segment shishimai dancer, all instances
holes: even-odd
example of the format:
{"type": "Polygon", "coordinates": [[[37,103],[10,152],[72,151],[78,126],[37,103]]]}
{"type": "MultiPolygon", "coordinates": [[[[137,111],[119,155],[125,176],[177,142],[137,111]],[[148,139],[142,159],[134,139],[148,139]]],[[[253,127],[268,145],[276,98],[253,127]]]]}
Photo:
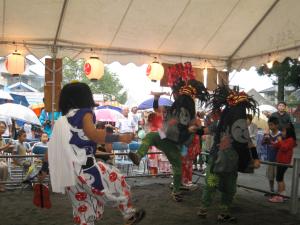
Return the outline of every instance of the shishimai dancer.
{"type": "Polygon", "coordinates": [[[233,90],[226,86],[219,86],[214,92],[208,106],[212,108],[212,112],[221,114],[217,126],[213,129],[209,129],[214,136],[214,142],[211,150],[210,151],[210,157],[206,171],[206,176],[205,180],[206,184],[203,190],[201,202],[201,207],[198,213],[202,218],[206,218],[208,211],[208,207],[211,206],[213,195],[217,189],[221,192],[221,212],[217,218],[219,222],[235,222],[237,219],[230,214],[230,207],[236,192],[236,186],[238,171],[246,173],[253,172],[254,167],[259,167],[259,162],[256,151],[251,144],[246,118],[247,112],[256,113],[257,109],[255,100],[244,92],[240,92],[237,90],[233,90]]]}
{"type": "Polygon", "coordinates": [[[163,122],[157,127],[160,127],[159,131],[149,132],[142,141],[141,145],[136,153],[130,153],[129,156],[132,161],[137,165],[139,165],[141,158],[145,156],[150,146],[154,146],[164,152],[172,166],[173,172],[173,187],[172,196],[175,201],[182,201],[183,197],[179,189],[181,184],[182,172],[181,151],[182,147],[188,146],[192,142],[194,133],[201,135],[203,134],[203,129],[195,124],[195,103],[194,99],[197,98],[203,103],[208,100],[209,95],[206,89],[202,83],[196,80],[184,81],[179,78],[172,88],[175,101],[170,108],[168,108],[164,114],[163,122]]]}

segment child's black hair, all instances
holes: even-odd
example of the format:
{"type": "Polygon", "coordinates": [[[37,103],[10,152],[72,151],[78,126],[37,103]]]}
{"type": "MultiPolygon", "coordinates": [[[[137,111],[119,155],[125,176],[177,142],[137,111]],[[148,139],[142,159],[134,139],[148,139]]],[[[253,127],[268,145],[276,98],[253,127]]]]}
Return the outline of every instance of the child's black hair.
{"type": "Polygon", "coordinates": [[[59,101],[59,108],[63,115],[66,115],[71,109],[90,108],[94,107],[96,105],[95,104],[91,90],[87,84],[79,82],[75,82],[77,83],[71,83],[67,84],[62,88],[59,101]]]}
{"type": "Polygon", "coordinates": [[[277,117],[272,116],[268,119],[268,123],[272,123],[276,125],[280,124],[279,123],[279,121],[277,117]]]}
{"type": "Polygon", "coordinates": [[[288,138],[290,137],[294,139],[296,142],[296,134],[295,129],[292,123],[289,123],[287,127],[286,128],[286,137],[284,138],[288,138]]]}
{"type": "Polygon", "coordinates": [[[20,129],[18,132],[17,137],[19,138],[20,137],[24,134],[26,134],[25,130],[24,129],[20,129]]]}
{"type": "Polygon", "coordinates": [[[282,104],[286,106],[287,106],[286,102],[282,101],[279,101],[277,105],[282,104]]]}

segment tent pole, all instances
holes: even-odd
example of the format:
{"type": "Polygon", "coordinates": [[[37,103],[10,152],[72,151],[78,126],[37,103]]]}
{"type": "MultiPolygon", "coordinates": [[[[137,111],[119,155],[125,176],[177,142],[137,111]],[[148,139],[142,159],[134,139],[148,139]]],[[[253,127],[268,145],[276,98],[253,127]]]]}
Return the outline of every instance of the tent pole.
{"type": "Polygon", "coordinates": [[[51,106],[51,126],[53,130],[54,120],[55,103],[55,95],[56,95],[55,91],[56,87],[55,89],[56,84],[55,80],[56,70],[56,64],[57,48],[54,46],[53,45],[51,52],[52,50],[52,85],[51,106]]]}

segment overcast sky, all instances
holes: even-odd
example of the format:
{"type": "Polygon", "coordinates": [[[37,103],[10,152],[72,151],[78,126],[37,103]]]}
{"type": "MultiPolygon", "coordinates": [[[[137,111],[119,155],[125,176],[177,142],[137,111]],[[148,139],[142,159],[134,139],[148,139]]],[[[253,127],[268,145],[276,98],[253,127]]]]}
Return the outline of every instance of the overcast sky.
{"type": "MultiPolygon", "coordinates": [[[[128,93],[128,105],[131,106],[136,105],[140,103],[151,96],[149,95],[151,91],[171,91],[167,88],[163,89],[159,86],[159,82],[154,83],[149,80],[146,75],[146,71],[147,65],[137,66],[132,63],[125,65],[121,65],[118,61],[105,66],[112,72],[117,74],[124,88],[128,93]]],[[[269,77],[265,76],[258,76],[253,66],[249,71],[243,70],[239,72],[234,71],[229,75],[230,85],[237,85],[246,91],[248,91],[253,88],[258,91],[268,88],[273,86],[272,81],[269,77]]],[[[43,65],[32,58],[30,58],[38,64],[31,66],[34,71],[40,74],[44,74],[44,69],[43,65]]]]}
{"type": "MultiPolygon", "coordinates": [[[[139,103],[149,97],[150,90],[159,91],[163,90],[159,87],[159,83],[154,83],[149,80],[146,75],[146,70],[147,64],[139,67],[134,64],[122,65],[118,62],[114,62],[113,64],[107,65],[110,71],[118,74],[120,80],[123,85],[128,92],[129,101],[128,105],[135,105],[139,103]]],[[[238,85],[242,89],[248,91],[253,88],[258,91],[268,88],[273,86],[272,81],[269,77],[265,76],[259,76],[256,72],[254,66],[249,71],[243,70],[239,72],[234,71],[229,75],[230,85],[238,85]]]]}

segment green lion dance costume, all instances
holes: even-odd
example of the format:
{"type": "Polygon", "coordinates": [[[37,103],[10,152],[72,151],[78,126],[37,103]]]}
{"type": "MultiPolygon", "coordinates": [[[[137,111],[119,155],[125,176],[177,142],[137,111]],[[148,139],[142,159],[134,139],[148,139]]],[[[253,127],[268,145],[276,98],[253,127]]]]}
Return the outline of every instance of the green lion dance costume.
{"type": "MultiPolygon", "coordinates": [[[[171,107],[167,110],[163,125],[164,134],[162,136],[161,132],[149,132],[142,141],[141,145],[136,153],[130,153],[129,158],[137,165],[139,165],[141,159],[148,151],[149,147],[154,146],[164,152],[172,166],[173,172],[173,189],[172,195],[175,201],[182,201],[182,196],[179,190],[181,183],[182,170],[181,155],[181,150],[183,146],[187,146],[192,142],[193,133],[190,128],[195,118],[195,105],[194,98],[198,98],[202,102],[207,101],[209,95],[206,89],[202,83],[196,80],[191,80],[184,82],[183,80],[179,79],[172,88],[175,100],[171,107]]],[[[194,132],[201,135],[204,133],[201,127],[194,132]]]]}
{"type": "Polygon", "coordinates": [[[202,197],[202,207],[198,213],[199,216],[206,217],[207,213],[207,208],[211,205],[213,196],[216,190],[221,191],[221,208],[223,212],[218,215],[218,222],[235,222],[236,218],[229,214],[229,209],[236,191],[236,186],[238,171],[246,173],[250,172],[251,162],[253,158],[248,145],[250,139],[246,119],[246,115],[247,111],[255,114],[257,110],[255,101],[249,96],[246,93],[235,90],[231,90],[228,86],[219,86],[214,92],[209,104],[212,109],[212,112],[220,112],[220,118],[215,129],[212,133],[214,136],[214,143],[210,152],[210,157],[206,171],[206,176],[205,180],[206,184],[203,190],[202,197]],[[219,145],[224,136],[228,137],[230,147],[220,150],[219,145]]]}

